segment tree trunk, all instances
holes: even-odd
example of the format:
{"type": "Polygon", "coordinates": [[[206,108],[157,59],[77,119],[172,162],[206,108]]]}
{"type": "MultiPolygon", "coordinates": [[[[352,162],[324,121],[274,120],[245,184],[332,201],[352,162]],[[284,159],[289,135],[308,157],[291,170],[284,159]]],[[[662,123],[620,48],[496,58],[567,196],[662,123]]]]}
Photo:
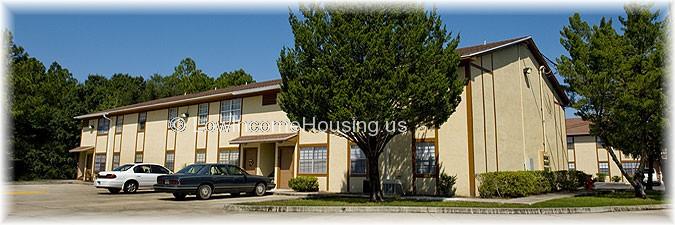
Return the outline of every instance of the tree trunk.
{"type": "Polygon", "coordinates": [[[378,157],[376,158],[372,158],[368,157],[367,159],[368,163],[368,177],[370,185],[370,201],[373,202],[380,202],[384,201],[381,185],[379,169],[378,157]]]}
{"type": "Polygon", "coordinates": [[[637,197],[646,198],[646,194],[644,190],[644,187],[641,182],[641,179],[633,179],[633,177],[627,174],[621,163],[615,153],[613,147],[609,147],[611,148],[607,149],[610,156],[621,172],[622,174],[629,182],[634,189],[635,195],[637,197]]]}
{"type": "Polygon", "coordinates": [[[647,179],[646,190],[653,190],[653,182],[652,184],[653,175],[652,171],[654,171],[654,161],[653,157],[649,156],[647,159],[648,165],[648,170],[647,179]]]}

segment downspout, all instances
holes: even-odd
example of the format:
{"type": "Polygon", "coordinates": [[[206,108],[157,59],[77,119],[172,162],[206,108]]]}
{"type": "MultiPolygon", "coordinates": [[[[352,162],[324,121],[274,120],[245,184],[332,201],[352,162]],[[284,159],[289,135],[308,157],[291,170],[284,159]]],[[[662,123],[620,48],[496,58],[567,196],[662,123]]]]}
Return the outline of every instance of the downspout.
{"type": "MultiPolygon", "coordinates": [[[[541,76],[539,77],[540,99],[541,123],[542,121],[542,143],[543,147],[542,164],[543,162],[543,157],[546,153],[546,132],[545,115],[543,109],[543,103],[544,105],[543,98],[543,93],[544,95],[543,88],[543,81],[545,74],[545,67],[540,65],[539,70],[541,76]]],[[[542,165],[543,169],[544,165],[542,165]]],[[[550,161],[550,156],[549,159],[550,161]]]]}

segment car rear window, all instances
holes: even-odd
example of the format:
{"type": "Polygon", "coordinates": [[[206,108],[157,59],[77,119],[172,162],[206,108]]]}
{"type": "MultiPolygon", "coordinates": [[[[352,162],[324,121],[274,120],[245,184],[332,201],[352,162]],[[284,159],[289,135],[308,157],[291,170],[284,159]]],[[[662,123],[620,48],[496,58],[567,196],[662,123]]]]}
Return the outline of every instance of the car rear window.
{"type": "Polygon", "coordinates": [[[126,164],[121,166],[111,169],[113,170],[111,171],[125,171],[131,168],[132,166],[133,168],[133,164],[126,164]]]}
{"type": "Polygon", "coordinates": [[[177,173],[190,174],[197,174],[201,173],[201,171],[206,169],[208,167],[205,165],[190,165],[178,171],[177,173]]]}

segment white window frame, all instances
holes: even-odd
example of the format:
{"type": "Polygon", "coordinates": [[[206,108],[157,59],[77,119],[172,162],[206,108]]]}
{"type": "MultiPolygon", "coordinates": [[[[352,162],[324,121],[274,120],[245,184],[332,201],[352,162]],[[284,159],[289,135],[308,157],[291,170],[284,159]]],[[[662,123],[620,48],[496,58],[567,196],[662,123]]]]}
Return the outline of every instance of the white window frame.
{"type": "Polygon", "coordinates": [[[305,147],[301,147],[299,152],[298,167],[298,174],[309,174],[322,175],[327,173],[328,167],[327,158],[328,154],[328,150],[326,146],[307,146],[305,147]]]}
{"type": "Polygon", "coordinates": [[[351,145],[350,146],[350,175],[363,176],[367,175],[367,159],[365,155],[358,145],[354,144],[353,144],[351,145]],[[363,165],[363,171],[358,171],[354,168],[358,168],[357,164],[359,164],[362,163],[363,165]]]}
{"type": "Polygon", "coordinates": [[[221,122],[226,123],[240,122],[241,118],[242,98],[237,98],[235,99],[224,100],[220,102],[220,112],[221,122]]]}
{"type": "Polygon", "coordinates": [[[218,163],[227,164],[238,166],[240,158],[239,149],[220,149],[218,153],[218,163]]]}

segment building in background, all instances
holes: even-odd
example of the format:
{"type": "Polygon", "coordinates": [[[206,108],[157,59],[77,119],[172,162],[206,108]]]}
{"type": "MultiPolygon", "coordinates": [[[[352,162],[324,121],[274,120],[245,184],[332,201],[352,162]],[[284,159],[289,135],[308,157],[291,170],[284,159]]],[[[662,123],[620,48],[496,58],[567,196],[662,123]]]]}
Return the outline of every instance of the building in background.
{"type": "MultiPolygon", "coordinates": [[[[320,191],[337,192],[363,192],[366,174],[365,157],[357,146],[340,137],[326,133],[274,129],[291,123],[277,103],[277,94],[280,90],[280,80],[273,80],[234,87],[160,99],[78,116],[83,123],[80,146],[70,151],[78,153],[78,179],[90,180],[97,171],[109,170],[124,163],[143,162],[159,163],[174,171],[193,163],[228,163],[238,165],[250,173],[273,177],[278,188],[288,188],[288,180],[299,175],[318,177],[320,191]],[[219,129],[213,130],[214,123],[229,125],[227,130],[219,129]],[[185,121],[179,124],[182,132],[170,128],[177,121],[185,121]]],[[[474,196],[478,195],[476,174],[495,171],[534,170],[567,170],[569,160],[566,149],[564,107],[569,101],[531,37],[524,37],[457,49],[461,56],[460,74],[467,79],[460,104],[453,115],[438,129],[418,129],[414,136],[409,132],[392,139],[380,160],[383,181],[392,184],[400,184],[404,193],[431,194],[436,192],[436,182],[441,172],[457,176],[457,196],[474,196]]]]}

